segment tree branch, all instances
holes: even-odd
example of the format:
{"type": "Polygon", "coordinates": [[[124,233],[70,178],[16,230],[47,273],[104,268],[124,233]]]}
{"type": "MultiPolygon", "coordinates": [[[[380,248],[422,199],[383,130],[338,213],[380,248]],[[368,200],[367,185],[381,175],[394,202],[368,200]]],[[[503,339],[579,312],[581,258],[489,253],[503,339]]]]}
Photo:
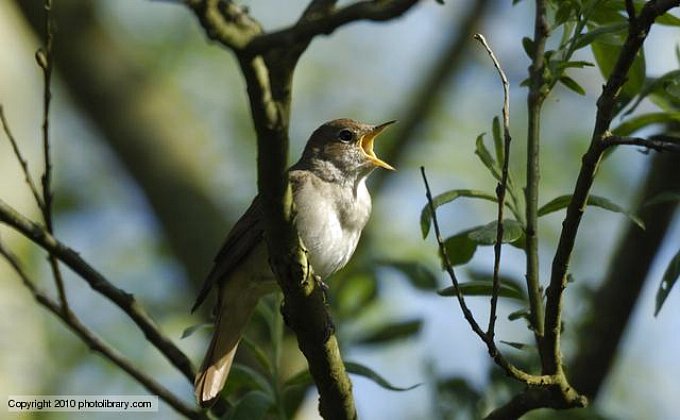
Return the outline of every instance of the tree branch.
{"type": "Polygon", "coordinates": [[[78,253],[61,243],[42,227],[24,217],[0,199],[0,221],[16,230],[64,263],[88,283],[92,288],[106,297],[123,310],[135,323],[144,334],[148,341],[152,343],[175,367],[182,372],[189,381],[193,383],[195,372],[187,356],[173,344],[171,340],[163,335],[156,324],[136,300],[134,296],[113,285],[102,275],[81,258],[78,253]]]}
{"type": "Polygon", "coordinates": [[[502,159],[502,168],[501,179],[497,186],[496,191],[498,204],[497,211],[497,230],[494,248],[493,289],[491,299],[489,321],[486,334],[489,340],[493,341],[496,317],[498,295],[500,286],[500,281],[499,276],[501,257],[502,240],[504,231],[503,223],[504,217],[505,197],[508,184],[508,168],[510,156],[510,150],[511,136],[509,130],[509,84],[506,75],[492,50],[483,35],[478,33],[473,36],[483,45],[490,57],[498,73],[502,83],[504,97],[502,110],[503,122],[504,148],[502,159]]]}
{"type": "Polygon", "coordinates": [[[652,264],[661,246],[678,207],[678,202],[661,203],[649,207],[645,203],[664,192],[678,190],[680,186],[680,171],[678,171],[678,155],[664,153],[655,155],[649,163],[649,171],[641,185],[634,213],[639,215],[645,226],[644,231],[634,224],[628,224],[609,263],[609,269],[602,283],[594,294],[589,311],[578,334],[578,341],[576,347],[580,350],[571,364],[570,375],[571,381],[577,390],[592,399],[596,398],[603,383],[615,362],[620,343],[636,305],[652,264]]]}
{"type": "MultiPolygon", "coordinates": [[[[548,92],[545,77],[545,46],[549,33],[545,0],[537,0],[536,5],[533,43],[534,47],[532,64],[529,69],[530,86],[527,98],[528,116],[527,151],[527,168],[525,193],[526,197],[526,279],[530,308],[530,315],[529,320],[542,359],[543,321],[544,313],[542,289],[539,274],[538,237],[538,206],[540,171],[540,116],[543,103],[548,92]]],[[[555,373],[554,370],[544,369],[544,373],[555,373]]]]}
{"type": "Polygon", "coordinates": [[[597,102],[597,111],[596,120],[589,148],[583,157],[582,164],[571,200],[567,209],[557,249],[553,260],[550,283],[546,291],[545,344],[544,350],[547,363],[543,363],[548,373],[562,370],[560,345],[561,319],[563,293],[567,285],[568,267],[573,250],[577,233],[588,196],[603,153],[607,146],[605,142],[621,89],[626,80],[627,74],[655,19],[673,7],[680,5],[679,0],[653,0],[646,3],[635,20],[629,24],[629,32],[616,63],[597,102]]]}
{"type": "Polygon", "coordinates": [[[391,20],[402,15],[414,6],[420,0],[391,0],[383,1],[363,0],[337,10],[326,9],[326,13],[321,14],[311,13],[291,27],[273,32],[259,35],[252,38],[245,47],[248,54],[255,55],[274,49],[284,49],[302,43],[307,43],[317,35],[328,35],[332,33],[338,28],[346,24],[362,20],[379,21],[391,20]]]}
{"type": "Polygon", "coordinates": [[[131,376],[149,391],[156,395],[180,413],[189,418],[196,419],[203,419],[207,418],[204,412],[198,411],[187,405],[154,379],[132,364],[133,363],[117,350],[109,345],[101,338],[83,324],[77,316],[66,307],[62,306],[36,287],[23,269],[17,257],[6,248],[0,239],[0,254],[6,260],[22,281],[24,285],[30,292],[37,302],[63,321],[66,326],[72,331],[92,350],[99,353],[131,376]]]}

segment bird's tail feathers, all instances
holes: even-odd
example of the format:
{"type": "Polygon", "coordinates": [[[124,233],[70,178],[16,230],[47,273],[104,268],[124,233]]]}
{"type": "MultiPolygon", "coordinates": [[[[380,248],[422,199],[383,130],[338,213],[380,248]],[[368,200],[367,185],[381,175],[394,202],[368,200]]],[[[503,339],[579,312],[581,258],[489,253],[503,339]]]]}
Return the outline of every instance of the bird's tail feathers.
{"type": "MultiPolygon", "coordinates": [[[[196,400],[203,407],[209,407],[216,401],[225,384],[230,371],[237,348],[243,333],[257,304],[259,296],[255,291],[249,288],[242,288],[226,286],[222,294],[213,336],[200,369],[194,382],[196,400]]],[[[233,278],[229,280],[238,280],[233,278]]]]}

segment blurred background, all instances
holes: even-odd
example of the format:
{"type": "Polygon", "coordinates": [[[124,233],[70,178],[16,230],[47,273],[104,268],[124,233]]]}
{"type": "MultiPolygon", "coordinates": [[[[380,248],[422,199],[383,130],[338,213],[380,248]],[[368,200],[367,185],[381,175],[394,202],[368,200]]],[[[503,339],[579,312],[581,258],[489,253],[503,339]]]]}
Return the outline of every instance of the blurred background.
{"type": "MultiPolygon", "coordinates": [[[[491,119],[501,111],[502,88],[485,51],[462,29],[464,24],[486,35],[511,82],[512,173],[519,182],[525,171],[526,89],[519,85],[527,76],[528,59],[521,46],[522,37],[533,35],[533,2],[447,1],[445,5],[424,1],[400,19],[384,23],[353,23],[328,36],[316,38],[301,60],[294,83],[290,158],[295,162],[309,134],[325,120],[346,116],[375,124],[396,118],[402,122],[376,142],[376,152],[399,170],[370,178],[375,210],[353,265],[330,281],[331,300],[345,359],[369,366],[396,387],[420,386],[405,392],[389,391],[362,377],[352,377],[360,417],[367,419],[473,418],[507,400],[517,388],[494,367],[484,347],[465,322],[455,299],[438,296],[435,291],[450,284],[439,266],[434,238],[422,239],[418,218],[426,200],[418,167],[426,166],[434,194],[458,187],[493,191],[496,184],[474,154],[475,137],[491,130],[491,119]],[[395,261],[419,262],[436,274],[436,287],[424,287],[388,263],[395,261]],[[386,325],[412,325],[406,333],[381,340],[362,339],[386,325]],[[392,142],[408,127],[411,131],[402,144],[392,142]]],[[[143,304],[165,332],[198,365],[210,335],[206,330],[180,340],[183,330],[206,319],[210,308],[191,316],[189,308],[223,238],[256,193],[256,150],[243,81],[231,53],[209,42],[190,9],[169,1],[55,1],[57,69],[54,80],[51,128],[55,186],[56,236],[143,304]]],[[[38,306],[4,262],[0,266],[0,394],[147,394],[137,382],[91,351],[56,319],[38,306]]],[[[677,217],[670,222],[650,268],[610,372],[586,418],[669,419],[680,413],[680,360],[680,294],[674,289],[659,316],[653,317],[655,294],[666,266],[680,245],[680,224],[677,217]]],[[[0,102],[36,179],[41,175],[42,75],[32,55],[43,44],[33,28],[41,25],[41,1],[0,1],[0,102]]],[[[583,97],[559,85],[546,102],[543,116],[541,203],[572,192],[580,162],[590,138],[602,77],[595,67],[569,73],[588,91],[583,97]]],[[[566,292],[564,355],[569,362],[598,342],[595,336],[579,336],[621,237],[634,226],[624,216],[590,207],[584,218],[571,268],[574,281],[566,292]]],[[[191,385],[152,348],[124,314],[65,268],[67,294],[72,307],[85,323],[186,401],[193,401],[191,385]]],[[[620,148],[602,165],[593,192],[632,210],[655,155],[631,148],[620,148]]],[[[5,136],[0,142],[0,198],[37,221],[38,212],[5,136]]],[[[680,38],[677,27],[655,26],[645,46],[648,78],[679,68],[674,51],[680,38]]],[[[441,209],[439,217],[446,236],[495,219],[494,204],[463,199],[441,209]]],[[[275,4],[261,0],[244,0],[252,15],[271,30],[294,22],[308,2],[295,0],[275,4]]],[[[43,252],[2,225],[0,235],[18,253],[34,279],[51,291],[53,285],[43,252]]],[[[524,323],[507,319],[522,303],[501,299],[497,332],[498,340],[530,343],[533,336],[524,323]]],[[[540,219],[541,279],[547,279],[563,216],[563,211],[540,219]]],[[[480,246],[472,262],[459,272],[462,280],[492,269],[493,248],[480,246]]],[[[506,246],[501,270],[510,278],[523,279],[524,253],[506,246]]],[[[316,419],[316,394],[309,390],[296,417],[300,419],[316,419]]],[[[305,366],[290,338],[285,360],[290,374],[305,366]]],[[[488,317],[488,299],[471,297],[470,306],[481,321],[488,317]]],[[[519,363],[533,363],[527,353],[502,344],[501,349],[519,363]]],[[[161,402],[160,412],[139,417],[179,418],[178,414],[161,402]]],[[[32,414],[21,418],[70,418],[69,413],[32,414]]],[[[592,60],[589,48],[578,51],[577,59],[592,60]]],[[[644,102],[637,113],[656,109],[644,102]]]]}

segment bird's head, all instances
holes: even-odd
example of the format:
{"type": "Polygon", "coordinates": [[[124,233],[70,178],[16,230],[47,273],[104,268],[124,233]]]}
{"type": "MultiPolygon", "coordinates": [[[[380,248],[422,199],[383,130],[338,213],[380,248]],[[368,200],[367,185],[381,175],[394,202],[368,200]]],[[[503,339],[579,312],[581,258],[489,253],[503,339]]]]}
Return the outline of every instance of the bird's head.
{"type": "Polygon", "coordinates": [[[345,175],[361,178],[365,176],[377,167],[394,170],[392,166],[377,157],[374,151],[374,141],[384,129],[396,121],[391,121],[377,125],[366,124],[349,119],[337,119],[325,123],[315,130],[308,141],[301,161],[317,167],[323,167],[332,172],[337,170],[345,175]]]}

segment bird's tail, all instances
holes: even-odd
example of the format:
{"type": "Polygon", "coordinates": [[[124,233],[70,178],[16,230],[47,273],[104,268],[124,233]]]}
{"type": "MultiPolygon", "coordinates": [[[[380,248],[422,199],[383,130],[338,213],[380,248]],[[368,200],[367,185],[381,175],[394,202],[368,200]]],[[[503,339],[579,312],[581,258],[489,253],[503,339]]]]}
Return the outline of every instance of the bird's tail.
{"type": "Polygon", "coordinates": [[[248,285],[249,279],[242,279],[237,276],[229,279],[221,292],[221,298],[213,337],[194,383],[196,400],[203,407],[209,407],[215,402],[224,386],[232,365],[235,354],[243,333],[256,306],[260,295],[254,288],[248,285]]]}

